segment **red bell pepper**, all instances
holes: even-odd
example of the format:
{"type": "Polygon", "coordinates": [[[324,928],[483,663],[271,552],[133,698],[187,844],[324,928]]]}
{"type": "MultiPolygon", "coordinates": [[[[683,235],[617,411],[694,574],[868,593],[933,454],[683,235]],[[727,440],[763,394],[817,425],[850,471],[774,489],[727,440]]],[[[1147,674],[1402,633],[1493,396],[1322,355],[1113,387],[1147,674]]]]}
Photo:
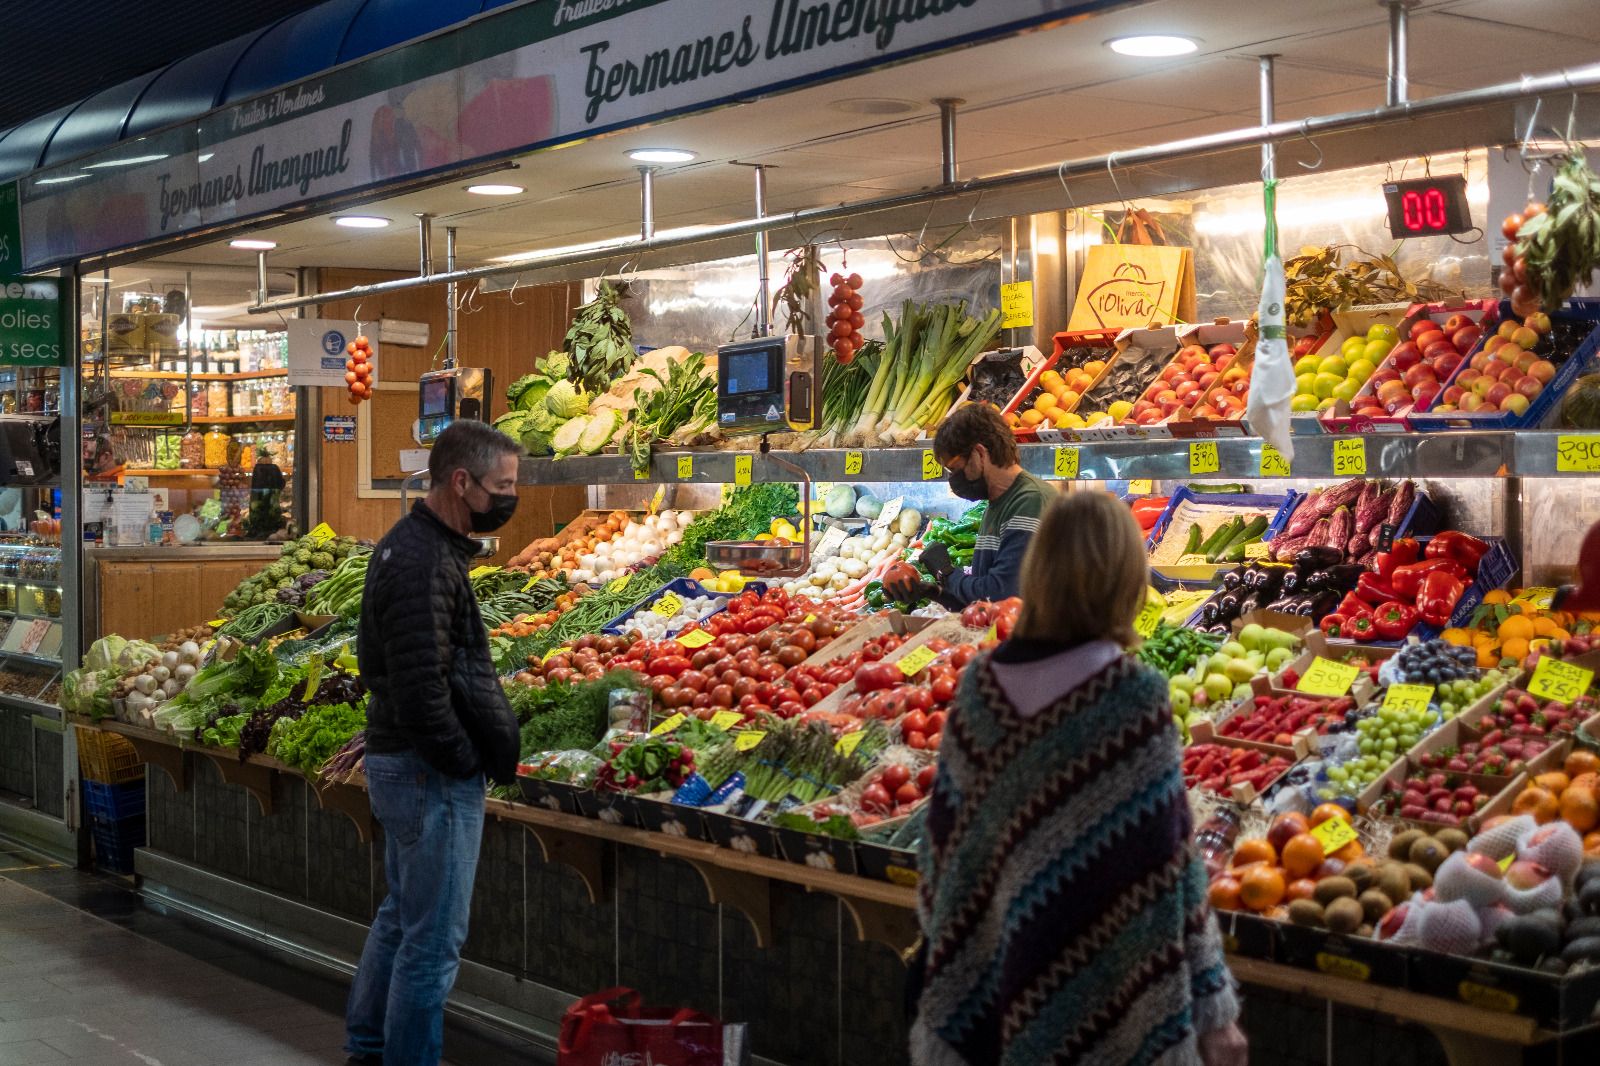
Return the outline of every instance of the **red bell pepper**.
{"type": "Polygon", "coordinates": [[[1463,584],[1470,576],[1467,571],[1460,563],[1448,558],[1435,558],[1398,566],[1390,577],[1397,599],[1415,602],[1422,584],[1427,575],[1437,571],[1445,572],[1463,584]]]}
{"type": "Polygon", "coordinates": [[[1349,617],[1356,613],[1370,610],[1371,605],[1357,596],[1354,592],[1346,592],[1333,612],[1349,617]]]}
{"type": "Polygon", "coordinates": [[[1463,594],[1466,586],[1462,579],[1447,570],[1435,570],[1423,578],[1416,600],[1417,609],[1422,619],[1432,625],[1440,627],[1448,626],[1452,612],[1463,594]]]}
{"type": "Polygon", "coordinates": [[[1355,590],[1355,595],[1369,605],[1376,606],[1388,603],[1396,598],[1396,592],[1388,580],[1376,573],[1367,572],[1360,574],[1355,590]]]}
{"type": "Polygon", "coordinates": [[[1465,567],[1469,574],[1475,574],[1482,556],[1487,552],[1489,545],[1483,540],[1458,531],[1446,531],[1435,535],[1427,545],[1424,555],[1428,559],[1441,558],[1452,559],[1465,567]]]}
{"type": "Polygon", "coordinates": [[[1387,641],[1402,641],[1414,626],[1419,617],[1419,612],[1415,607],[1397,602],[1389,602],[1377,607],[1373,613],[1374,623],[1378,638],[1387,641]]]}
{"type": "Polygon", "coordinates": [[[1362,641],[1369,641],[1375,638],[1372,613],[1363,607],[1348,614],[1335,612],[1325,616],[1320,624],[1321,631],[1329,637],[1362,641]]]}
{"type": "Polygon", "coordinates": [[[1142,529],[1147,531],[1151,529],[1159,518],[1165,511],[1169,501],[1169,497],[1163,496],[1148,496],[1139,498],[1131,502],[1131,513],[1142,529]]]}
{"type": "Polygon", "coordinates": [[[1410,537],[1394,539],[1388,551],[1378,553],[1374,560],[1374,568],[1378,575],[1386,579],[1392,578],[1393,571],[1398,567],[1416,562],[1421,556],[1421,543],[1410,537]]]}

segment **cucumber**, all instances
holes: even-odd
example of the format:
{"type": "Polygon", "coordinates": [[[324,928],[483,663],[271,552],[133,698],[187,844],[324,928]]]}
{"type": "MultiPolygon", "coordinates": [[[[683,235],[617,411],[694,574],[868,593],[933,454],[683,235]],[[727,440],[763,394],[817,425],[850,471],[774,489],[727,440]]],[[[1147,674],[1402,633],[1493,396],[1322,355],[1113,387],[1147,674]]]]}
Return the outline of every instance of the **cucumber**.
{"type": "Polygon", "coordinates": [[[1194,554],[1199,550],[1203,537],[1203,531],[1198,523],[1191,523],[1188,532],[1188,536],[1183,554],[1194,554]]]}

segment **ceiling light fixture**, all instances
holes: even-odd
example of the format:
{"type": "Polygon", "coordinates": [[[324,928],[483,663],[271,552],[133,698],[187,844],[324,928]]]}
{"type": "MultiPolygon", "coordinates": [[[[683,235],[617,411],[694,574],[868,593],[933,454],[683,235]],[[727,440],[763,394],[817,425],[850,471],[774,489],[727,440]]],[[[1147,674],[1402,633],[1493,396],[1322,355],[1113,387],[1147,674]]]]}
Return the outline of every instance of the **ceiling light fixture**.
{"type": "Polygon", "coordinates": [[[642,163],[651,163],[664,164],[688,162],[696,158],[696,152],[682,149],[660,148],[630,150],[627,155],[631,160],[642,163]]]}
{"type": "Polygon", "coordinates": [[[275,241],[259,239],[238,239],[228,242],[231,248],[243,250],[263,251],[276,249],[278,245],[275,241]]]}
{"type": "Polygon", "coordinates": [[[335,224],[345,228],[368,229],[375,229],[387,227],[392,221],[388,218],[379,216],[359,215],[347,215],[343,216],[335,216],[333,220],[335,224]]]}
{"type": "Polygon", "coordinates": [[[521,194],[526,191],[524,187],[517,185],[488,183],[465,186],[465,191],[472,194],[488,196],[508,196],[521,194]]]}
{"type": "Polygon", "coordinates": [[[1104,43],[1113,51],[1124,56],[1144,58],[1161,58],[1185,55],[1198,51],[1198,41],[1192,38],[1175,35],[1153,34],[1149,35],[1136,35],[1114,38],[1104,43]]]}

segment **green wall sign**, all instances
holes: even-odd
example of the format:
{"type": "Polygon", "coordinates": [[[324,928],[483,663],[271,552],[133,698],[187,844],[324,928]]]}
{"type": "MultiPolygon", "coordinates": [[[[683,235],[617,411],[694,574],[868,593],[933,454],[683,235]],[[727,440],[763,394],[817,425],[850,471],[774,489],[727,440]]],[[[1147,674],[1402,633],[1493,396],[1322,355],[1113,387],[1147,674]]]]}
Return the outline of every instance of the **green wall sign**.
{"type": "Polygon", "coordinates": [[[65,364],[67,351],[62,283],[55,279],[27,278],[9,278],[0,276],[0,365],[51,367],[65,364]]]}

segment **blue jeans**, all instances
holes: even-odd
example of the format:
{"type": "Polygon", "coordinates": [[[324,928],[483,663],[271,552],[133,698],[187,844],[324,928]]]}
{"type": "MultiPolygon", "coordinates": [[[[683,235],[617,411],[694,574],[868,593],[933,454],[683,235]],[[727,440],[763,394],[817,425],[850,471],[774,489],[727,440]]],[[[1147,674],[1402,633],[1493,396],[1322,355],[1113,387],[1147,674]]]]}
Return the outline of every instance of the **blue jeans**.
{"type": "Polygon", "coordinates": [[[385,1066],[437,1066],[442,1053],[444,1004],[459,970],[459,953],[466,936],[485,811],[485,783],[481,774],[465,781],[442,775],[414,754],[367,754],[364,766],[372,809],[384,830],[387,894],[372,924],[350,994],[346,1018],[348,1053],[382,1060],[385,1066]]]}

